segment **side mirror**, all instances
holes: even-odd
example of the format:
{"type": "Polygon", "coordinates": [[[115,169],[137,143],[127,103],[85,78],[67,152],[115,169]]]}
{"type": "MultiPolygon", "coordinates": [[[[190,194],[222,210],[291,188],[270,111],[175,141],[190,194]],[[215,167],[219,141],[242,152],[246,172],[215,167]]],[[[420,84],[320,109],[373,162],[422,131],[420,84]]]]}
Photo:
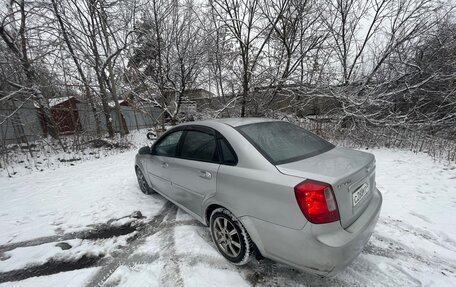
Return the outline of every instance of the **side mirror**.
{"type": "Polygon", "coordinates": [[[138,152],[140,154],[151,154],[151,148],[149,146],[145,146],[141,148],[140,148],[138,152]]]}
{"type": "Polygon", "coordinates": [[[146,135],[146,137],[150,140],[155,140],[157,139],[157,135],[156,134],[152,132],[148,132],[146,135]]]}

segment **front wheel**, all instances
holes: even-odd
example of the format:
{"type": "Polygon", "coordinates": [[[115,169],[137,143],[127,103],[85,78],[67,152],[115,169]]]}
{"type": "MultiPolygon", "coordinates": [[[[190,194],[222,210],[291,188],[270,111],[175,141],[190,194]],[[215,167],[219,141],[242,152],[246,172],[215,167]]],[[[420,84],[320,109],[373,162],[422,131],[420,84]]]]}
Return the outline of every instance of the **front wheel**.
{"type": "Polygon", "coordinates": [[[210,218],[210,227],[212,238],[220,253],[229,261],[236,265],[243,265],[249,262],[252,256],[253,246],[251,239],[240,221],[229,211],[223,208],[218,208],[213,211],[210,218]]]}
{"type": "Polygon", "coordinates": [[[152,188],[148,185],[147,181],[143,173],[139,167],[136,167],[136,174],[139,186],[141,190],[144,194],[149,194],[153,193],[153,192],[152,188]]]}

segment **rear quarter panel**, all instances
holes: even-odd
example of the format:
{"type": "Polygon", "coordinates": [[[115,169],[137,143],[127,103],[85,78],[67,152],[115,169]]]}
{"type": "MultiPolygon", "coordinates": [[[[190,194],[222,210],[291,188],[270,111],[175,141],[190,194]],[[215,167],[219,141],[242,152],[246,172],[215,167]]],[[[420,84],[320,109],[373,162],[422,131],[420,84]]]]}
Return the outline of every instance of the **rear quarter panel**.
{"type": "Polygon", "coordinates": [[[217,192],[213,200],[229,209],[238,217],[249,216],[272,223],[295,229],[301,229],[305,225],[307,221],[299,208],[294,195],[294,186],[303,180],[302,179],[280,174],[277,170],[276,172],[256,170],[239,167],[226,166],[222,165],[219,170],[217,178],[217,192]]]}

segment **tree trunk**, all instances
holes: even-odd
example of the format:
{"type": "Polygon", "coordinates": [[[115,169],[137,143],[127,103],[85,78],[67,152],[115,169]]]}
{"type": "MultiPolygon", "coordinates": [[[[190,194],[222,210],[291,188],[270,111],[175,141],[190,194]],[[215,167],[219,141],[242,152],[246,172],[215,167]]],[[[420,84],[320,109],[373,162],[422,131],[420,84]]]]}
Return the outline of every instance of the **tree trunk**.
{"type": "Polygon", "coordinates": [[[52,0],[53,7],[54,11],[54,15],[55,15],[57,19],[66,45],[71,55],[73,61],[77,69],[79,75],[83,83],[84,87],[85,96],[88,101],[95,119],[96,130],[97,136],[101,136],[101,125],[99,116],[97,112],[96,107],[93,100],[93,96],[91,92],[89,83],[83,71],[79,61],[75,54],[73,47],[71,43],[65,26],[62,19],[61,14],[58,10],[58,6],[57,5],[56,0],[52,0]]]}
{"type": "MultiPolygon", "coordinates": [[[[119,103],[118,102],[117,88],[116,87],[114,71],[113,67],[112,58],[109,58],[105,64],[108,69],[109,76],[106,80],[108,85],[109,85],[112,99],[114,102],[114,106],[117,117],[119,121],[119,131],[122,138],[128,133],[128,129],[126,125],[122,119],[122,115],[119,103]]],[[[100,23],[104,39],[105,45],[105,51],[108,57],[112,54],[110,42],[107,25],[108,25],[107,21],[107,17],[106,13],[104,9],[104,4],[102,1],[101,3],[98,16],[99,14],[100,23]]],[[[100,72],[104,74],[104,69],[100,72]]]]}
{"type": "Polygon", "coordinates": [[[245,71],[243,79],[243,86],[241,104],[241,117],[245,117],[246,115],[246,104],[248,92],[249,86],[247,73],[249,72],[245,71]]]}
{"type": "Polygon", "coordinates": [[[122,119],[122,115],[120,107],[118,100],[117,91],[114,76],[112,67],[111,62],[108,66],[109,70],[109,81],[111,85],[111,92],[112,98],[114,102],[116,113],[119,120],[119,128],[121,137],[123,137],[127,134],[129,133],[128,128],[122,119]]]}
{"type": "Polygon", "coordinates": [[[110,115],[110,109],[107,101],[106,80],[105,74],[102,70],[101,58],[98,49],[98,45],[96,33],[96,28],[98,25],[96,20],[97,14],[96,0],[89,0],[89,7],[90,19],[92,27],[90,27],[91,35],[90,33],[91,48],[93,53],[95,65],[94,69],[96,73],[98,84],[100,90],[100,94],[102,105],[104,115],[108,132],[110,138],[114,137],[114,132],[112,124],[112,119],[110,115]]]}

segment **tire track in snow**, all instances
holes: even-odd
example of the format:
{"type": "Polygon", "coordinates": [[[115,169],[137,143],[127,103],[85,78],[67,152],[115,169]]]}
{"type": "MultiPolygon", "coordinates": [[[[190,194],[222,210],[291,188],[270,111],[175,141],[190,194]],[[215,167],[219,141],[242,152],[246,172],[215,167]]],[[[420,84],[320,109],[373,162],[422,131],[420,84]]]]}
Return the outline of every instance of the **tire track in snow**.
{"type": "Polygon", "coordinates": [[[177,208],[168,214],[167,223],[171,223],[167,227],[173,227],[168,229],[168,231],[163,234],[160,239],[160,256],[164,262],[163,269],[160,275],[160,286],[179,287],[183,287],[183,279],[181,274],[180,265],[180,258],[181,257],[177,256],[175,239],[175,230],[176,222],[177,208]]]}
{"type": "Polygon", "coordinates": [[[101,258],[101,256],[88,255],[84,255],[76,260],[56,260],[52,259],[43,264],[32,266],[27,267],[17,270],[13,270],[5,272],[0,273],[0,283],[18,281],[33,277],[50,275],[58,273],[63,272],[86,268],[97,266],[97,264],[101,258]]]}
{"type": "Polygon", "coordinates": [[[455,274],[452,270],[456,270],[456,262],[452,261],[436,256],[431,253],[423,252],[419,253],[408,246],[396,240],[386,236],[376,233],[375,232],[372,236],[374,240],[371,239],[368,243],[363,249],[363,253],[368,254],[384,257],[391,259],[402,259],[408,261],[413,260],[419,263],[437,270],[444,270],[450,273],[455,274]],[[375,240],[378,240],[387,244],[387,247],[376,245],[375,240]]]}
{"type": "Polygon", "coordinates": [[[201,222],[195,219],[191,220],[177,221],[172,222],[168,222],[168,221],[163,223],[163,227],[166,228],[170,227],[183,226],[204,226],[201,222]]]}
{"type": "MultiPolygon", "coordinates": [[[[439,246],[443,248],[451,251],[456,252],[456,242],[455,242],[447,236],[442,239],[442,235],[439,236],[430,231],[414,226],[408,223],[398,219],[387,218],[381,220],[381,223],[386,225],[393,226],[398,230],[411,235],[421,238],[439,246]]],[[[423,220],[424,216],[418,214],[413,212],[410,213],[410,214],[423,220]]]]}
{"type": "MultiPolygon", "coordinates": [[[[134,239],[130,243],[128,247],[120,251],[118,255],[109,262],[103,265],[100,269],[90,280],[87,284],[87,286],[103,286],[108,279],[120,265],[132,265],[136,257],[130,258],[130,256],[137,247],[145,241],[147,237],[151,236],[160,230],[162,226],[168,215],[177,212],[177,207],[170,202],[168,200],[158,213],[148,224],[144,229],[140,230],[134,239]]],[[[153,257],[151,258],[153,261],[157,258],[153,257]]]]}
{"type": "MultiPolygon", "coordinates": [[[[0,254],[18,248],[36,246],[48,243],[57,242],[75,239],[86,239],[91,240],[112,238],[110,237],[125,235],[133,232],[142,225],[146,224],[138,221],[137,221],[133,221],[126,224],[121,225],[117,226],[109,223],[104,223],[93,225],[88,229],[76,232],[67,233],[60,235],[56,235],[36,238],[31,240],[24,241],[2,245],[0,245],[0,254]],[[133,225],[137,223],[140,225],[133,225]]],[[[117,219],[111,222],[115,222],[117,219]]]]}

